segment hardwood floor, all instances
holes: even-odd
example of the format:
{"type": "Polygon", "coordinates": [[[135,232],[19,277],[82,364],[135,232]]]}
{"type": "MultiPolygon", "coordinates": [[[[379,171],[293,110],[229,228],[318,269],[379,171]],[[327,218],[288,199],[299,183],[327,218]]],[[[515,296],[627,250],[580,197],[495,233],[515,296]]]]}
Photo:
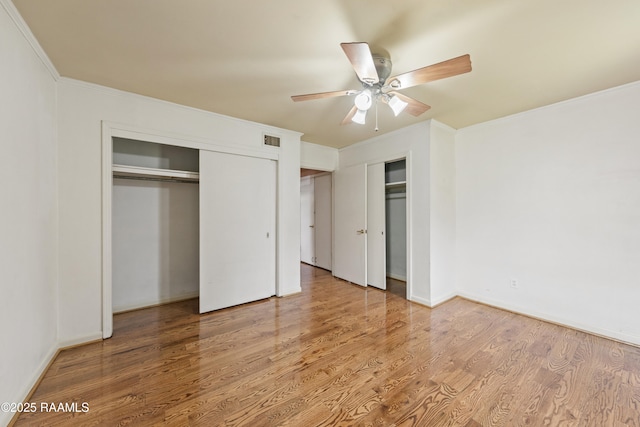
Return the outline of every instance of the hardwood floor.
{"type": "Polygon", "coordinates": [[[397,280],[390,277],[386,277],[386,291],[399,296],[406,299],[406,281],[397,280]]]}
{"type": "Polygon", "coordinates": [[[80,425],[257,426],[574,426],[640,426],[640,349],[457,298],[432,310],[375,288],[363,288],[334,279],[326,271],[303,265],[303,293],[283,298],[274,298],[199,316],[195,300],[115,315],[114,338],[60,352],[30,401],[37,402],[88,404],[88,412],[70,413],[38,412],[22,414],[15,425],[76,426],[80,425]]]}

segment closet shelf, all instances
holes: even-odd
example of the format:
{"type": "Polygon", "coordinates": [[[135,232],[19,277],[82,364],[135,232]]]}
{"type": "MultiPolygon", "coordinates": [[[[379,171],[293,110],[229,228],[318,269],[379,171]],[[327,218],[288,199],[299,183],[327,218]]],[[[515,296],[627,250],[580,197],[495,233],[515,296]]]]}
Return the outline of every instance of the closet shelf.
{"type": "Polygon", "coordinates": [[[199,181],[199,172],[177,170],[152,168],[115,164],[112,167],[113,174],[116,176],[125,177],[143,177],[166,178],[184,181],[199,181]]]}
{"type": "Polygon", "coordinates": [[[394,182],[386,183],[385,186],[387,189],[392,188],[396,188],[406,186],[406,181],[398,181],[394,182]]]}

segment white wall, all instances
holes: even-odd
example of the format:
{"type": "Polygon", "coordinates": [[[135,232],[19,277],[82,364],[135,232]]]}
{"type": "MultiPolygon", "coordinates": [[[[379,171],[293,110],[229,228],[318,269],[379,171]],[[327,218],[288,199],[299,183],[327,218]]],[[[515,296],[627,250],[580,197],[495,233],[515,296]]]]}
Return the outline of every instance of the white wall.
{"type": "Polygon", "coordinates": [[[457,217],[457,285],[460,293],[470,298],[630,342],[640,344],[640,323],[638,319],[638,302],[640,298],[640,125],[638,110],[640,99],[640,82],[460,130],[456,139],[457,217]],[[518,288],[510,288],[511,279],[517,280],[518,288]]]}
{"type": "Polygon", "coordinates": [[[300,169],[300,133],[291,133],[281,141],[281,148],[278,166],[278,183],[277,192],[278,196],[277,217],[277,231],[278,235],[277,246],[278,268],[277,272],[280,296],[301,292],[300,279],[300,189],[299,185],[300,169]]]}
{"type": "Polygon", "coordinates": [[[112,151],[113,164],[160,169],[167,169],[196,172],[199,172],[199,151],[195,149],[171,145],[151,143],[147,141],[135,140],[113,137],[112,151]]]}
{"type": "Polygon", "coordinates": [[[306,142],[302,141],[300,145],[301,154],[300,165],[303,168],[313,169],[325,171],[333,171],[337,169],[338,165],[338,161],[339,151],[334,148],[306,142]]]}
{"type": "MultiPolygon", "coordinates": [[[[14,20],[20,18],[10,2],[1,1],[0,6],[0,117],[0,242],[0,317],[2,350],[0,354],[0,402],[22,402],[57,348],[57,250],[56,157],[56,87],[55,78],[34,51],[14,20]]],[[[14,413],[0,411],[0,425],[6,425],[14,413]]]]}
{"type": "Polygon", "coordinates": [[[114,312],[133,309],[198,296],[199,290],[199,185],[195,183],[180,183],[117,179],[113,180],[113,262],[113,299],[112,303],[114,312]]]}
{"type": "Polygon", "coordinates": [[[407,272],[406,233],[407,203],[406,192],[396,192],[385,195],[386,249],[386,275],[392,278],[406,281],[407,272]]]}
{"type": "Polygon", "coordinates": [[[262,152],[275,149],[279,153],[278,176],[278,268],[279,293],[284,294],[299,292],[300,193],[299,188],[300,149],[299,133],[284,130],[232,118],[68,79],[61,79],[59,83],[59,171],[60,239],[60,337],[67,342],[79,342],[102,336],[101,249],[101,191],[102,163],[101,140],[102,120],[173,135],[177,138],[197,139],[212,146],[227,147],[262,152]],[[262,135],[264,131],[282,137],[280,148],[262,146],[262,135]]]}
{"type": "Polygon", "coordinates": [[[430,276],[432,305],[439,304],[456,295],[455,271],[456,212],[455,199],[455,130],[445,125],[435,121],[431,121],[430,168],[430,233],[431,237],[430,246],[431,267],[430,276]]]}
{"type": "MultiPolygon", "coordinates": [[[[430,122],[423,122],[415,125],[382,135],[366,141],[341,149],[339,159],[339,167],[344,168],[353,165],[365,163],[369,164],[383,162],[407,157],[407,178],[409,182],[407,188],[407,193],[409,200],[409,225],[411,232],[409,242],[410,250],[408,275],[410,294],[408,298],[431,306],[430,276],[429,211],[429,164],[430,122]]],[[[335,236],[334,244],[339,245],[339,236],[335,236]]]]}

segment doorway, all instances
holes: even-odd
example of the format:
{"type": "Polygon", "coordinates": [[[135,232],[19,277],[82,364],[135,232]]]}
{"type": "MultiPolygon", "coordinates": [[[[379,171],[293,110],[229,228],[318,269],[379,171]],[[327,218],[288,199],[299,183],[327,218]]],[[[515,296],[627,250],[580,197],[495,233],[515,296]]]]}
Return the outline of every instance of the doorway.
{"type": "MultiPolygon", "coordinates": [[[[197,140],[178,139],[123,125],[115,126],[103,121],[102,145],[102,338],[109,338],[113,332],[113,242],[113,196],[114,174],[138,176],[143,179],[175,178],[181,181],[198,181],[198,186],[191,183],[179,183],[195,190],[192,199],[198,199],[198,211],[192,210],[193,215],[171,215],[183,218],[196,217],[198,232],[198,263],[200,267],[197,273],[192,269],[189,274],[199,276],[197,292],[200,302],[200,313],[280,294],[276,271],[280,258],[277,251],[278,225],[276,211],[278,204],[276,187],[280,169],[278,165],[279,154],[275,151],[257,152],[239,147],[212,146],[197,140]],[[118,154],[114,152],[114,142],[118,139],[156,145],[171,150],[187,149],[194,154],[190,163],[197,166],[197,170],[180,166],[173,162],[150,165],[134,164],[140,160],[138,155],[133,165],[118,164],[118,154]],[[258,290],[244,285],[246,283],[261,283],[265,287],[258,290]],[[243,216],[228,213],[241,210],[243,216]],[[257,222],[254,213],[261,212],[257,222]],[[244,243],[239,250],[236,241],[244,243]],[[229,244],[228,234],[235,240],[229,244]],[[218,255],[215,250],[222,251],[224,257],[218,255]],[[233,292],[219,292],[231,288],[233,292]],[[220,229],[227,233],[221,237],[220,229]],[[218,263],[223,263],[223,268],[218,268],[218,263]]],[[[182,237],[182,233],[170,231],[173,235],[182,237]]],[[[125,201],[136,197],[129,194],[125,201]]],[[[168,265],[161,261],[161,267],[168,265]]],[[[188,296],[183,294],[177,298],[188,296]]]]}
{"type": "Polygon", "coordinates": [[[300,255],[301,262],[331,271],[332,269],[332,173],[309,169],[301,169],[300,189],[301,217],[301,240],[300,255]]]}
{"type": "Polygon", "coordinates": [[[386,237],[385,242],[386,288],[389,292],[406,298],[407,268],[407,203],[406,180],[406,160],[401,160],[385,163],[385,221],[386,237]]]}
{"type": "Polygon", "coordinates": [[[407,299],[407,201],[406,158],[383,163],[369,164],[367,170],[367,284],[374,287],[396,294],[407,299]]]}
{"type": "Polygon", "coordinates": [[[412,299],[412,276],[411,272],[412,260],[411,221],[411,172],[410,151],[372,163],[359,163],[340,168],[334,172],[334,255],[333,272],[335,276],[353,284],[365,287],[371,286],[387,291],[387,270],[393,274],[394,288],[401,287],[397,292],[406,299],[412,299]],[[387,248],[387,227],[393,235],[387,248]],[[387,267],[387,251],[394,265],[387,267]],[[389,199],[390,211],[387,215],[387,188],[389,191],[389,199]],[[394,219],[393,225],[387,225],[387,216],[394,219]],[[397,216],[402,216],[405,221],[395,222],[397,216]],[[396,267],[398,263],[405,268],[399,271],[396,267]]]}
{"type": "Polygon", "coordinates": [[[115,137],[113,143],[112,230],[112,307],[114,313],[199,297],[199,151],[195,149],[115,137]]]}

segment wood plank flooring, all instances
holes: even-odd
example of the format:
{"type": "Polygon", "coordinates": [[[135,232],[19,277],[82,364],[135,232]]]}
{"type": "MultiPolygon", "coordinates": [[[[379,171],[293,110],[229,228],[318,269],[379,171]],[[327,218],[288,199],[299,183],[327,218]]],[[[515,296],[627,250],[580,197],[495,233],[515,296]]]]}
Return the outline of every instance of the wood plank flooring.
{"type": "Polygon", "coordinates": [[[283,298],[274,298],[203,315],[197,314],[197,299],[114,316],[114,338],[60,352],[30,401],[39,404],[43,402],[89,404],[88,412],[38,412],[21,414],[15,425],[21,426],[137,425],[198,426],[537,426],[640,426],[640,349],[457,298],[432,310],[375,288],[362,288],[333,278],[326,271],[303,265],[303,293],[283,298]]]}
{"type": "Polygon", "coordinates": [[[388,293],[394,294],[406,299],[406,281],[397,280],[390,277],[386,277],[386,289],[388,293]]]}

